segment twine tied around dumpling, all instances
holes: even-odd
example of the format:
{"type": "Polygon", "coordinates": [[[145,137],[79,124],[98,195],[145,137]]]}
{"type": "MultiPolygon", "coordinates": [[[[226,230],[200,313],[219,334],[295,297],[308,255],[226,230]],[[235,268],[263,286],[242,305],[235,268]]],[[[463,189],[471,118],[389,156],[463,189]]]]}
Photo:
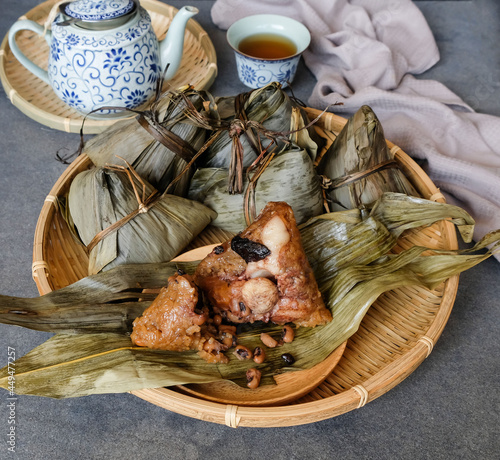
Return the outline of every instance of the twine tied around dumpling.
{"type": "Polygon", "coordinates": [[[106,168],[116,172],[125,173],[128,177],[138,203],[138,208],[104,229],[97,234],[95,236],[86,247],[88,254],[105,238],[110,234],[116,231],[138,215],[146,213],[161,199],[162,196],[155,188],[150,195],[146,197],[146,185],[144,181],[129,163],[118,155],[117,158],[123,161],[127,166],[117,165],[107,165],[106,168]],[[142,185],[142,193],[139,191],[134,178],[142,185]]]}

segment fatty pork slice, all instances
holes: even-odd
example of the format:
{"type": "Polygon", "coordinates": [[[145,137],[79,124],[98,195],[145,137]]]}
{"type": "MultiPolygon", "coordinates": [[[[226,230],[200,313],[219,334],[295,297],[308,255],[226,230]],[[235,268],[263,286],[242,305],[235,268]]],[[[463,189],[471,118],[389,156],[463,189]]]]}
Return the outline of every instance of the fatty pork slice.
{"type": "Polygon", "coordinates": [[[325,307],[310,265],[303,249],[298,228],[291,207],[283,202],[269,202],[255,222],[237,236],[217,247],[200,263],[194,275],[194,281],[206,294],[215,312],[235,323],[261,321],[282,324],[292,322],[299,326],[313,327],[329,322],[332,318],[330,311],[325,307]]]}

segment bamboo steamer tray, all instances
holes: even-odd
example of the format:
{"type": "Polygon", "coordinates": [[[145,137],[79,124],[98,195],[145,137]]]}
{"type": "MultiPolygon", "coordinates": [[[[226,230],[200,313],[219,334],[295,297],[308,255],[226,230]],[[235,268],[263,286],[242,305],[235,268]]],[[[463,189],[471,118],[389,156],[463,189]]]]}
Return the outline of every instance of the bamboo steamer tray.
{"type": "MultiPolygon", "coordinates": [[[[11,52],[6,34],[0,47],[0,79],[6,93],[12,104],[33,120],[54,129],[78,134],[82,126],[83,116],[59,99],[50,86],[35,76],[19,63],[11,52]]],[[[191,17],[186,27],[183,57],[178,71],[172,79],[164,84],[174,88],[189,84],[200,90],[209,88],[217,75],[216,53],[213,44],[205,30],[191,17]]],[[[31,31],[21,31],[15,37],[21,51],[36,64],[47,70],[49,48],[44,38],[31,31]]],[[[150,14],[154,31],[160,40],[165,36],[172,19],[178,10],[171,6],[155,0],[141,0],[141,4],[150,14]]],[[[29,19],[44,25],[54,5],[58,3],[58,0],[49,0],[32,9],[19,19],[29,19]]],[[[108,119],[93,119],[89,117],[85,121],[84,132],[88,134],[100,133],[123,117],[108,119]]]]}
{"type": "MultiPolygon", "coordinates": [[[[227,404],[210,401],[183,391],[182,387],[147,389],[132,391],[134,395],[168,410],[194,418],[235,427],[276,427],[300,425],[331,418],[361,407],[384,394],[406,378],[428,357],[445,326],[452,309],[458,288],[458,276],[453,276],[433,290],[414,286],[409,286],[386,292],[377,299],[365,316],[358,331],[348,340],[344,352],[337,365],[318,386],[297,400],[276,406],[250,407],[238,404],[227,404]]],[[[68,285],[85,276],[88,259],[83,248],[72,236],[57,208],[57,197],[67,192],[73,178],[81,171],[91,167],[90,159],[83,154],[69,166],[53,187],[42,208],[34,234],[33,277],[41,295],[68,285]]],[[[408,231],[400,237],[394,251],[399,252],[414,245],[424,245],[431,248],[454,249],[458,248],[455,227],[444,219],[430,227],[408,231]]],[[[401,168],[424,198],[444,202],[444,197],[421,168],[396,145],[387,142],[401,168]]],[[[316,125],[318,132],[326,138],[328,147],[347,120],[332,113],[324,113],[316,125]]],[[[191,245],[190,249],[221,242],[232,235],[209,226],[191,245]]],[[[311,119],[321,112],[306,108],[311,119]]]]}

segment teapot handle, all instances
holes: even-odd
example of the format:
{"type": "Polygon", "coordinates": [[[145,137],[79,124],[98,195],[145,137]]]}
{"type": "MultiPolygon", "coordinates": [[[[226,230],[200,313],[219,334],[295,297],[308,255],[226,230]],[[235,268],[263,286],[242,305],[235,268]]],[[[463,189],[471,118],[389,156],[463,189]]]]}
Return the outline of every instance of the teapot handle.
{"type": "MultiPolygon", "coordinates": [[[[48,72],[44,70],[27,58],[19,48],[16,42],[15,37],[17,33],[22,30],[29,30],[42,35],[44,32],[44,27],[34,21],[28,20],[20,20],[12,25],[9,31],[8,37],[10,49],[14,55],[22,65],[36,76],[46,83],[50,85],[48,74],[48,72]]],[[[48,43],[50,42],[49,37],[45,36],[48,43]]]]}

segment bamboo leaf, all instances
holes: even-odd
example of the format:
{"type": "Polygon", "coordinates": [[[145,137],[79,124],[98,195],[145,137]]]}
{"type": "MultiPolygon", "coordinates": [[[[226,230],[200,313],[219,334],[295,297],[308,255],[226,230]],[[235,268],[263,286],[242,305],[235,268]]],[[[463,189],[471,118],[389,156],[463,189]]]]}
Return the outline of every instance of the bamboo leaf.
{"type": "Polygon", "coordinates": [[[157,294],[144,294],[142,289],[156,289],[165,285],[168,278],[180,269],[187,273],[193,273],[196,265],[190,261],[160,264],[126,265],[95,275],[86,277],[71,285],[36,298],[22,298],[6,296],[0,296],[0,322],[42,331],[70,333],[83,332],[127,332],[131,330],[133,320],[142,314],[157,294]],[[143,302],[136,302],[140,297],[143,302]]]}
{"type": "MultiPolygon", "coordinates": [[[[155,350],[134,346],[127,334],[101,333],[73,335],[58,334],[16,361],[16,394],[31,394],[56,398],[84,396],[91,394],[124,392],[144,388],[167,386],[190,383],[205,383],[223,379],[231,379],[238,380],[244,377],[247,369],[256,365],[253,361],[242,361],[230,354],[228,364],[209,364],[204,361],[194,352],[174,352],[155,350]]],[[[269,349],[264,364],[259,367],[264,377],[270,377],[277,372],[290,370],[281,358],[281,353],[292,352],[297,359],[293,370],[309,367],[323,360],[330,352],[330,347],[327,343],[316,340],[311,330],[303,329],[294,342],[275,349],[269,349]]],[[[280,328],[264,325],[258,325],[239,335],[239,343],[252,348],[260,343],[260,331],[278,333],[280,328]]],[[[8,388],[8,371],[6,367],[0,370],[0,387],[8,388]]]]}
{"type": "MultiPolygon", "coordinates": [[[[143,348],[133,346],[128,336],[117,334],[96,334],[74,335],[58,334],[16,361],[16,393],[21,394],[32,394],[57,398],[82,396],[92,394],[122,392],[143,388],[161,386],[167,384],[185,383],[186,379],[201,383],[221,379],[216,366],[204,363],[193,353],[156,352],[143,348]],[[201,372],[196,372],[199,367],[201,372]]],[[[6,388],[8,384],[8,377],[4,368],[0,373],[0,386],[6,388]]]]}
{"type": "Polygon", "coordinates": [[[372,206],[370,215],[386,226],[387,229],[399,237],[405,230],[413,228],[428,226],[442,219],[449,218],[458,229],[464,241],[471,242],[475,222],[469,214],[463,209],[457,206],[427,200],[420,198],[408,196],[400,193],[392,193],[388,192],[383,194],[372,206]]]}
{"type": "Polygon", "coordinates": [[[451,277],[471,268],[491,256],[492,252],[476,255],[468,253],[481,249],[493,243],[496,251],[500,245],[500,230],[486,236],[470,250],[442,251],[437,255],[424,256],[421,254],[429,248],[415,246],[397,255],[384,256],[372,264],[346,267],[340,271],[332,282],[326,296],[326,302],[331,310],[334,320],[326,325],[316,329],[317,338],[328,340],[333,350],[350,337],[357,331],[364,316],[370,307],[381,294],[390,290],[409,285],[420,286],[432,289],[451,277]]]}
{"type": "Polygon", "coordinates": [[[434,202],[397,193],[384,193],[370,208],[336,212],[321,215],[311,219],[300,227],[303,245],[321,290],[336,274],[339,269],[352,265],[367,264],[372,262],[388,252],[405,230],[427,226],[443,219],[450,218],[468,240],[474,221],[467,212],[457,206],[434,202]]]}
{"type": "Polygon", "coordinates": [[[290,128],[291,133],[289,137],[290,141],[307,151],[311,159],[315,161],[318,155],[325,143],[324,139],[320,137],[314,129],[305,129],[305,127],[309,121],[306,115],[301,107],[293,107],[292,110],[290,128]]]}
{"type": "MultiPolygon", "coordinates": [[[[57,398],[82,396],[91,394],[130,391],[135,389],[191,383],[205,383],[221,379],[240,379],[253,363],[243,362],[231,355],[230,363],[226,365],[207,364],[193,352],[173,352],[157,351],[133,346],[127,334],[100,333],[75,335],[58,334],[23,357],[16,361],[16,391],[20,394],[32,394],[57,398]]],[[[321,361],[356,331],[367,310],[382,292],[409,284],[431,288],[452,276],[470,268],[489,257],[491,252],[474,256],[467,253],[493,243],[500,247],[500,230],[487,237],[470,250],[462,251],[441,251],[439,255],[421,256],[427,248],[414,247],[397,255],[385,256],[369,266],[350,266],[340,271],[328,290],[327,301],[335,319],[326,325],[313,328],[298,328],[294,342],[278,349],[270,349],[266,364],[261,367],[265,375],[311,367],[321,361]],[[284,352],[291,352],[297,360],[293,368],[286,368],[278,356],[284,352]]],[[[277,327],[259,325],[250,327],[239,333],[239,342],[251,348],[262,330],[277,332],[277,327]]],[[[8,388],[8,367],[0,369],[0,387],[8,388]]]]}
{"type": "MultiPolygon", "coordinates": [[[[254,190],[251,194],[255,201],[255,213],[258,214],[269,201],[285,201],[292,207],[297,223],[306,222],[311,217],[319,215],[323,210],[323,200],[322,191],[311,159],[306,151],[294,145],[285,148],[274,157],[256,182],[254,190]]],[[[247,225],[244,214],[244,202],[245,198],[243,194],[228,194],[227,188],[229,173],[228,169],[204,168],[199,170],[194,174],[190,187],[188,197],[193,200],[199,201],[217,213],[213,225],[235,233],[242,231],[247,225]]],[[[242,187],[246,190],[249,186],[249,180],[247,176],[242,187]]]]}

